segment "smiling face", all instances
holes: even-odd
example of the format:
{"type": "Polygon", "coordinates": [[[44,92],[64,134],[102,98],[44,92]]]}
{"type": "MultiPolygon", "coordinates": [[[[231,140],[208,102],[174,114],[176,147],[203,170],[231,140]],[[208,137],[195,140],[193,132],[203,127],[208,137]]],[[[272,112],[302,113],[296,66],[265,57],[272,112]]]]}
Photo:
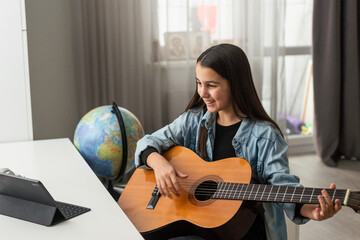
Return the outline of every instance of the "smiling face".
{"type": "Polygon", "coordinates": [[[207,67],[203,67],[200,63],[197,63],[196,68],[196,73],[197,91],[199,95],[205,103],[209,112],[219,112],[219,117],[224,114],[229,115],[235,115],[234,112],[231,99],[231,94],[229,82],[212,69],[207,67]]]}

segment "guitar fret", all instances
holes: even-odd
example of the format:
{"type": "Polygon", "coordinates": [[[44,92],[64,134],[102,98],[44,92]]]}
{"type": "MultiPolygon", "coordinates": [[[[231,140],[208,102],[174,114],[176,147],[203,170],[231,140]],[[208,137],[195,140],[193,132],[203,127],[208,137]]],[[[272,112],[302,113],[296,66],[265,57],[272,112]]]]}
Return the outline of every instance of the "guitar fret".
{"type": "Polygon", "coordinates": [[[240,196],[240,195],[242,192],[242,190],[245,184],[241,184],[241,188],[239,192],[238,197],[239,200],[243,200],[240,196]]]}
{"type": "Polygon", "coordinates": [[[222,182],[221,187],[219,193],[219,198],[223,198],[224,189],[226,188],[226,183],[224,182],[222,182]]]}
{"type": "Polygon", "coordinates": [[[260,199],[262,200],[263,198],[263,196],[265,192],[268,185],[265,185],[265,187],[262,194],[260,199]]]}
{"type": "Polygon", "coordinates": [[[311,197],[311,195],[312,189],[310,188],[303,188],[303,190],[300,200],[299,198],[299,202],[304,203],[308,203],[311,197]]]}
{"type": "MultiPolygon", "coordinates": [[[[235,183],[231,183],[230,186],[231,184],[231,188],[229,192],[229,199],[231,199],[231,196],[233,192],[234,186],[235,188],[235,183]]],[[[234,199],[234,198],[233,197],[233,199],[234,199]]]]}
{"type": "Polygon", "coordinates": [[[236,194],[238,189],[240,185],[241,184],[236,184],[236,188],[233,192],[234,194],[233,195],[233,199],[236,199],[236,194]]]}
{"type": "Polygon", "coordinates": [[[255,185],[253,184],[249,184],[251,185],[251,189],[249,193],[248,192],[248,196],[246,200],[253,200],[251,198],[253,190],[255,185]]]}
{"type": "Polygon", "coordinates": [[[332,196],[332,202],[334,202],[335,192],[336,194],[336,190],[335,188],[332,196]]]}
{"type": "Polygon", "coordinates": [[[337,188],[337,197],[336,195],[335,200],[336,198],[340,199],[341,203],[344,204],[345,202],[346,195],[348,191],[349,190],[340,189],[338,190],[337,188]]]}
{"type": "Polygon", "coordinates": [[[219,189],[221,189],[221,182],[217,182],[217,189],[215,193],[213,194],[213,198],[219,198],[219,195],[218,197],[219,193],[219,189]]]}
{"type": "Polygon", "coordinates": [[[276,201],[276,199],[279,193],[280,187],[281,186],[277,186],[278,190],[276,192],[275,196],[274,201],[276,201]]]}
{"type": "Polygon", "coordinates": [[[228,199],[231,199],[232,190],[234,186],[234,183],[229,183],[229,187],[227,191],[228,197],[228,199]]]}
{"type": "Polygon", "coordinates": [[[253,192],[252,196],[252,200],[256,200],[256,197],[258,193],[260,185],[258,184],[254,184],[253,192]]]}
{"type": "Polygon", "coordinates": [[[236,192],[239,184],[237,183],[233,183],[232,194],[231,192],[232,198],[232,199],[236,199],[236,192]]]}
{"type": "Polygon", "coordinates": [[[258,188],[256,198],[255,196],[255,200],[262,201],[263,201],[263,198],[262,197],[264,193],[264,189],[266,188],[266,185],[260,184],[258,184],[258,188]]]}
{"type": "Polygon", "coordinates": [[[225,185],[226,185],[224,189],[224,197],[226,200],[227,197],[226,196],[228,192],[229,186],[231,183],[226,182],[225,185]]]}
{"type": "Polygon", "coordinates": [[[288,186],[287,186],[282,199],[282,201],[283,203],[288,189],[288,186]]]}
{"type": "Polygon", "coordinates": [[[222,182],[219,183],[219,189],[218,187],[217,194],[218,198],[221,198],[221,195],[224,183],[222,182]]]}
{"type": "Polygon", "coordinates": [[[283,198],[283,202],[291,202],[292,197],[293,199],[294,189],[296,187],[288,186],[286,188],[285,197],[283,198]]]}
{"type": "Polygon", "coordinates": [[[304,187],[301,195],[300,202],[302,202],[302,199],[304,195],[303,196],[305,189],[304,187]]]}
{"type": "Polygon", "coordinates": [[[284,202],[283,201],[286,195],[287,185],[286,187],[284,186],[279,186],[279,189],[277,198],[278,200],[276,201],[280,202],[284,202]]]}
{"type": "Polygon", "coordinates": [[[303,192],[305,189],[301,187],[296,187],[294,199],[295,204],[296,203],[300,203],[302,198],[304,197],[303,192]]]}
{"type": "Polygon", "coordinates": [[[241,199],[246,200],[245,196],[248,188],[249,188],[250,184],[247,184],[247,186],[244,192],[243,197],[243,198],[241,199]]]}
{"type": "Polygon", "coordinates": [[[293,202],[293,198],[296,190],[296,187],[294,187],[294,192],[293,190],[292,196],[290,200],[290,202],[293,202]]]}
{"type": "Polygon", "coordinates": [[[256,191],[254,198],[255,201],[256,199],[256,197],[259,191],[260,187],[260,185],[257,185],[258,189],[256,191]]]}
{"type": "Polygon", "coordinates": [[[315,188],[313,188],[313,190],[310,196],[309,204],[310,202],[311,204],[311,202],[313,195],[313,194],[315,190],[315,188]]]}
{"type": "MultiPolygon", "coordinates": [[[[316,188],[315,188],[313,193],[312,194],[312,198],[311,203],[319,203],[317,196],[320,195],[322,195],[321,191],[324,189],[316,188]]],[[[328,191],[329,195],[331,195],[330,191],[329,193],[328,191]]],[[[329,192],[329,189],[328,190],[329,192]]]]}
{"type": "Polygon", "coordinates": [[[271,188],[267,198],[267,201],[269,201],[269,198],[271,193],[274,186],[275,185],[271,185],[271,188]]]}
{"type": "Polygon", "coordinates": [[[232,183],[228,182],[226,184],[226,188],[224,190],[224,198],[227,199],[229,198],[228,193],[229,195],[229,191],[231,184],[232,183]]]}
{"type": "Polygon", "coordinates": [[[226,191],[225,196],[228,196],[225,198],[230,199],[231,197],[231,192],[232,194],[231,190],[233,186],[233,183],[229,182],[228,185],[228,187],[226,191]]]}
{"type": "Polygon", "coordinates": [[[269,194],[270,198],[269,199],[270,201],[274,201],[276,196],[276,194],[277,190],[276,192],[277,186],[273,186],[272,189],[272,190],[269,194]]]}

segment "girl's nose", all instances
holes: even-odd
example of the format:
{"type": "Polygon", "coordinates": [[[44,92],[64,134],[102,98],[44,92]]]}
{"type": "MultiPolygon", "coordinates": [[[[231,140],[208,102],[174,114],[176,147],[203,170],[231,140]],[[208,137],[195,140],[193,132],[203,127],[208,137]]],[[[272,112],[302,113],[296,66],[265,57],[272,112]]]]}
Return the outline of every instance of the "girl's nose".
{"type": "Polygon", "coordinates": [[[201,86],[199,86],[198,89],[198,93],[201,98],[202,98],[206,97],[208,93],[207,92],[206,88],[205,88],[201,86]]]}

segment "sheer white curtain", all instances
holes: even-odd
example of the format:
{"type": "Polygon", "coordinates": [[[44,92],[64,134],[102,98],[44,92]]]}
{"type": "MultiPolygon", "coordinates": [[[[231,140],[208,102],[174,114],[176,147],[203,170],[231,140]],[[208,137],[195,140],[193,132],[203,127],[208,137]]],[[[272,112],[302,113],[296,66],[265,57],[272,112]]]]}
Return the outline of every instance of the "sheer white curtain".
{"type": "Polygon", "coordinates": [[[78,69],[80,110],[83,114],[97,106],[110,104],[115,100],[117,104],[130,110],[138,117],[147,132],[151,132],[170,122],[184,110],[195,89],[195,62],[198,55],[209,46],[224,42],[232,43],[241,47],[248,55],[256,87],[266,109],[273,118],[277,119],[279,110],[285,107],[283,99],[284,63],[281,48],[284,38],[285,0],[264,1],[260,0],[102,0],[78,0],[77,16],[78,50],[75,55],[78,60],[78,69]]]}
{"type": "Polygon", "coordinates": [[[204,50],[209,46],[220,43],[232,43],[242,48],[246,53],[251,64],[254,81],[260,98],[269,114],[278,121],[282,128],[286,129],[280,113],[284,113],[286,108],[284,98],[285,94],[284,43],[285,11],[286,7],[285,0],[264,1],[260,0],[173,0],[152,0],[155,11],[153,15],[154,42],[157,47],[156,59],[162,70],[162,81],[168,83],[168,107],[167,120],[171,120],[179,114],[185,107],[195,88],[195,60],[201,51],[194,55],[197,37],[201,35],[200,49],[204,50]],[[174,55],[171,51],[174,38],[177,38],[185,50],[183,55],[174,55]]]}

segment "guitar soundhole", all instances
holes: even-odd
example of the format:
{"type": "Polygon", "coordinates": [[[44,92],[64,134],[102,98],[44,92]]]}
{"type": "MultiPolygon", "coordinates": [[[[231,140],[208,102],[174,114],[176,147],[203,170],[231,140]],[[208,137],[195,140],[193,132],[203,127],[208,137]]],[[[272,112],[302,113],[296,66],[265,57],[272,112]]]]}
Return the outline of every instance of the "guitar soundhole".
{"type": "Polygon", "coordinates": [[[217,188],[217,183],[219,182],[223,182],[222,178],[216,175],[207,175],[203,177],[194,182],[189,190],[188,195],[189,201],[194,205],[198,207],[201,207],[209,205],[216,201],[218,199],[212,199],[211,196],[216,192],[217,188]]]}
{"type": "Polygon", "coordinates": [[[217,188],[217,183],[214,181],[209,180],[209,181],[202,182],[196,189],[194,193],[195,198],[199,201],[206,201],[210,199],[212,195],[216,192],[217,188]]]}

